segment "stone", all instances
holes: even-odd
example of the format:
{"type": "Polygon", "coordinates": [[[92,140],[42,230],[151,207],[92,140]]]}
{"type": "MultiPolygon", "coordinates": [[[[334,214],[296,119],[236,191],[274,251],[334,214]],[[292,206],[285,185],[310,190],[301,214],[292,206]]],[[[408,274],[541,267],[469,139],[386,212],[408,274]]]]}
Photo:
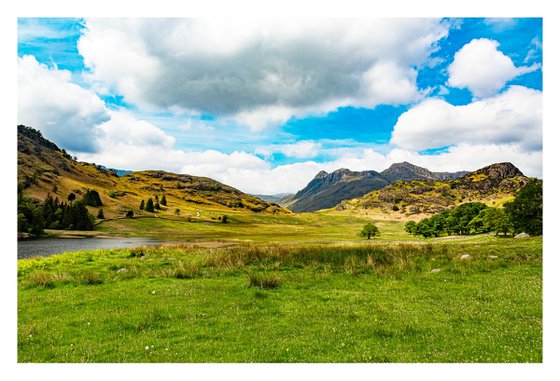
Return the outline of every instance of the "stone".
{"type": "Polygon", "coordinates": [[[491,259],[496,259],[499,257],[494,255],[489,255],[488,258],[491,259]]]}
{"type": "Polygon", "coordinates": [[[438,273],[442,270],[438,268],[434,268],[436,269],[433,269],[429,272],[434,273],[438,273]]]}
{"type": "Polygon", "coordinates": [[[524,232],[518,234],[513,237],[517,239],[522,238],[529,238],[530,236],[530,235],[524,232]]]}
{"type": "Polygon", "coordinates": [[[469,259],[472,257],[468,254],[464,254],[460,256],[460,259],[469,259]]]}
{"type": "Polygon", "coordinates": [[[121,268],[117,270],[117,274],[118,273],[126,272],[128,270],[125,268],[121,268]]]}

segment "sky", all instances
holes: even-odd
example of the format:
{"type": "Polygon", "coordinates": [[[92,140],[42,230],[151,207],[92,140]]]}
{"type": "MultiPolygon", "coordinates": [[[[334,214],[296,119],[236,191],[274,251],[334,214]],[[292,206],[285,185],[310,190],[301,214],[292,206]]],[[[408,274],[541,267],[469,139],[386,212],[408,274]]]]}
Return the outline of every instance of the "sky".
{"type": "Polygon", "coordinates": [[[159,169],[212,178],[252,194],[273,194],[299,191],[321,170],[331,172],[339,168],[381,171],[393,163],[407,161],[434,171],[474,170],[496,162],[510,161],[528,176],[542,177],[543,158],[542,145],[542,19],[538,18],[382,18],[219,19],[205,18],[18,18],[18,123],[39,129],[43,135],[82,160],[118,169],[134,170],[159,169]]]}

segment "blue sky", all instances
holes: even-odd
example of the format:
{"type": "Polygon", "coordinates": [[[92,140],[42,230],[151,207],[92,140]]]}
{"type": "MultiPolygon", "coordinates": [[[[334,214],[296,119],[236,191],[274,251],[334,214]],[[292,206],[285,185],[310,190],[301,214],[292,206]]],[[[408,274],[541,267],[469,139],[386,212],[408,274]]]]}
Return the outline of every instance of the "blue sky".
{"type": "Polygon", "coordinates": [[[121,169],[160,169],[212,177],[251,193],[294,192],[301,188],[320,170],[332,171],[342,166],[357,170],[373,169],[381,171],[393,162],[406,160],[433,170],[473,170],[496,161],[510,161],[530,176],[542,176],[542,19],[419,19],[253,20],[172,19],[18,19],[19,94],[18,99],[18,122],[40,129],[44,135],[82,159],[121,169]]]}

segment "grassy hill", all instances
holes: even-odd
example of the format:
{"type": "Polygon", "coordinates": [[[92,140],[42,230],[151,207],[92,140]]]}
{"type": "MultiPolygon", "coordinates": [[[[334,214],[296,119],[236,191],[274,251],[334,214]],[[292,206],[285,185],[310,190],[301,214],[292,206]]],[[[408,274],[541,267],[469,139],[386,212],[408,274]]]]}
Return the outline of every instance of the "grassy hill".
{"type": "Polygon", "coordinates": [[[529,179],[510,163],[497,163],[467,174],[457,179],[439,180],[422,180],[398,181],[381,189],[373,191],[362,197],[343,201],[336,206],[335,211],[346,211],[379,215],[384,215],[397,219],[405,217],[410,218],[419,218],[440,212],[445,209],[449,209],[466,202],[481,202],[491,206],[499,206],[506,202],[511,201],[516,193],[529,179]]]}
{"type": "MultiPolygon", "coordinates": [[[[162,210],[152,213],[144,212],[143,215],[175,216],[178,208],[180,216],[206,218],[210,219],[209,215],[232,213],[290,214],[290,212],[273,203],[267,202],[209,178],[175,174],[163,171],[143,171],[135,172],[119,177],[116,172],[92,163],[79,162],[54,144],[43,137],[39,131],[23,126],[18,126],[18,191],[29,197],[44,201],[48,194],[65,201],[70,193],[74,193],[79,200],[87,189],[96,190],[100,195],[104,212],[106,218],[122,217],[128,210],[133,210],[136,215],[143,214],[139,209],[140,201],[157,196],[161,199],[165,194],[168,206],[162,206],[162,210]],[[199,217],[201,211],[206,212],[199,217]]],[[[96,216],[97,208],[90,208],[90,212],[96,216]]]]}

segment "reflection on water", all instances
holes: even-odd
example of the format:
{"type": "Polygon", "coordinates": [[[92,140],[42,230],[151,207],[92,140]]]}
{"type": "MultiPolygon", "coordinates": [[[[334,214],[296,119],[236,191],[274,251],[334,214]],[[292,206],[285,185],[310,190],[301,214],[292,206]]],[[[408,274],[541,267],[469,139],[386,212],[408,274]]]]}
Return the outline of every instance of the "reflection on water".
{"type": "Polygon", "coordinates": [[[127,238],[43,238],[24,240],[18,240],[18,259],[39,256],[47,256],[67,252],[82,250],[121,248],[126,248],[161,244],[164,241],[148,238],[131,237],[127,238]]]}

